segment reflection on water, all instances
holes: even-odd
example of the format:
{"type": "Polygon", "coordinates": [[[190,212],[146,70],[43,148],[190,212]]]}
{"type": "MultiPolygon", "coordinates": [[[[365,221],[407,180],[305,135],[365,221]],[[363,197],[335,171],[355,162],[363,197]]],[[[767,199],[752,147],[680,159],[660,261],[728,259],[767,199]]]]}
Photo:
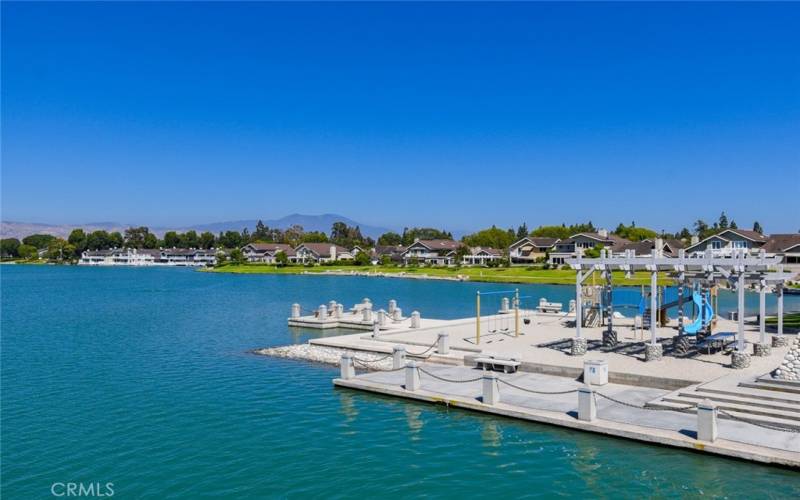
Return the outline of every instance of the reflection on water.
{"type": "Polygon", "coordinates": [[[492,450],[499,448],[501,445],[502,437],[501,428],[496,420],[486,419],[482,423],[482,427],[481,436],[485,454],[490,455],[498,455],[498,450],[492,450]]]}
{"type": "Polygon", "coordinates": [[[420,440],[420,435],[423,425],[423,421],[421,417],[422,414],[422,410],[416,406],[404,406],[404,412],[406,417],[406,421],[410,435],[411,440],[416,441],[420,440]]]}

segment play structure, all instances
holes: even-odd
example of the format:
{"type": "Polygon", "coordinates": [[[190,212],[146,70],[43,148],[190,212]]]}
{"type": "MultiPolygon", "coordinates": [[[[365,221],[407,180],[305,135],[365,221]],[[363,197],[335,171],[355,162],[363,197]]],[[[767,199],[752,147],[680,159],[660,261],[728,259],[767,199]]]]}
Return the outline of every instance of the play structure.
{"type": "Polygon", "coordinates": [[[581,329],[589,322],[596,322],[594,315],[601,312],[605,327],[602,336],[602,347],[613,348],[617,343],[617,333],[614,329],[614,295],[612,283],[612,271],[623,271],[629,278],[637,271],[650,273],[649,293],[642,292],[638,307],[641,329],[650,328],[650,341],[644,345],[645,361],[656,361],[663,357],[663,347],[658,338],[658,323],[665,325],[668,319],[667,309],[678,307],[678,335],[674,337],[676,353],[685,352],[694,338],[696,347],[721,339],[735,339],[735,349],[732,353],[731,367],[744,368],[750,365],[750,354],[745,351],[746,343],[744,333],[744,289],[749,285],[756,287],[760,295],[759,318],[759,342],[753,345],[753,355],[761,356],[770,351],[764,323],[765,311],[765,294],[772,288],[778,297],[778,315],[782,314],[784,286],[792,275],[783,271],[780,257],[768,257],[763,250],[757,255],[750,254],[744,249],[729,256],[715,256],[710,251],[702,255],[688,256],[680,249],[677,257],[667,257],[657,250],[650,256],[636,256],[632,250],[616,256],[603,249],[599,258],[584,259],[581,255],[567,262],[576,272],[576,310],[575,334],[570,351],[571,355],[584,355],[588,349],[588,340],[582,337],[581,329]],[[738,298],[737,332],[722,332],[712,335],[715,316],[714,302],[717,288],[721,283],[735,290],[738,298]],[[658,286],[659,273],[666,273],[674,279],[677,286],[677,297],[671,300],[665,296],[666,292],[658,286]],[[596,274],[606,282],[600,287],[593,285],[596,274]],[[689,304],[693,309],[692,315],[687,318],[684,309],[689,304]],[[590,287],[593,291],[584,293],[584,287],[590,287]],[[583,314],[586,306],[590,315],[583,314]],[[590,286],[587,282],[589,277],[593,280],[590,286]]]}
{"type": "Polygon", "coordinates": [[[529,302],[533,297],[520,295],[519,289],[509,290],[482,292],[476,292],[476,333],[474,339],[475,344],[481,344],[481,338],[491,335],[506,335],[512,337],[518,337],[521,333],[521,324],[530,325],[533,312],[529,302]]]}

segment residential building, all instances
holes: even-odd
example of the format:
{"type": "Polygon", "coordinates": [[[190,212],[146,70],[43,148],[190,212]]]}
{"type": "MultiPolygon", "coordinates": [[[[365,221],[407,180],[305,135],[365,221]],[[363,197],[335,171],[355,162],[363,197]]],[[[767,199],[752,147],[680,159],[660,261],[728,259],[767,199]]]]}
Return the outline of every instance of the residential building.
{"type": "Polygon", "coordinates": [[[686,254],[703,254],[709,249],[714,256],[730,256],[736,251],[746,250],[750,253],[757,253],[759,249],[765,245],[767,241],[767,237],[757,232],[749,230],[733,229],[727,229],[702,240],[698,242],[693,242],[686,250],[686,254]]]}
{"type": "Polygon", "coordinates": [[[488,247],[474,247],[469,248],[469,252],[463,256],[461,264],[465,265],[479,265],[483,266],[502,260],[503,254],[501,250],[488,247]]]}
{"type": "Polygon", "coordinates": [[[333,262],[339,260],[352,260],[354,256],[351,251],[344,247],[330,243],[302,243],[295,248],[295,256],[292,260],[302,263],[316,263],[333,262]]]}
{"type": "Polygon", "coordinates": [[[415,263],[429,265],[451,265],[455,264],[455,258],[456,250],[463,244],[460,242],[443,239],[423,240],[417,239],[402,252],[401,257],[404,264],[415,263]]]}
{"type": "Polygon", "coordinates": [[[407,247],[400,245],[392,245],[388,246],[380,245],[376,245],[372,251],[373,263],[380,263],[385,255],[391,260],[392,263],[401,264],[403,263],[403,259],[402,254],[406,251],[407,247]]]}
{"type": "Polygon", "coordinates": [[[627,243],[614,250],[614,253],[618,255],[630,250],[634,251],[637,256],[652,256],[654,248],[660,248],[662,255],[666,257],[677,257],[679,250],[685,246],[681,240],[671,239],[653,238],[655,239],[647,239],[640,241],[627,243]]]}
{"type": "Polygon", "coordinates": [[[778,234],[770,235],[766,243],[761,248],[765,250],[768,254],[783,256],[783,264],[792,271],[800,271],[800,233],[793,234],[778,234]]]}
{"type": "Polygon", "coordinates": [[[562,265],[569,259],[575,258],[579,253],[581,254],[587,250],[598,247],[602,247],[613,252],[617,251],[626,244],[630,243],[630,241],[610,233],[602,229],[597,232],[588,232],[578,233],[556,243],[554,249],[550,252],[548,263],[552,265],[562,265]]]}
{"type": "Polygon", "coordinates": [[[80,265],[109,266],[188,266],[193,267],[210,266],[216,264],[216,249],[147,249],[125,248],[115,248],[103,250],[88,250],[83,252],[78,263],[80,265]]]}
{"type": "Polygon", "coordinates": [[[288,244],[280,243],[251,243],[242,247],[241,251],[243,256],[247,262],[256,263],[276,264],[275,256],[282,251],[292,261],[296,255],[296,251],[288,244]]]}
{"type": "Polygon", "coordinates": [[[512,244],[509,248],[509,256],[511,264],[531,264],[546,257],[548,251],[551,251],[559,241],[559,238],[537,237],[525,237],[512,244]]]}

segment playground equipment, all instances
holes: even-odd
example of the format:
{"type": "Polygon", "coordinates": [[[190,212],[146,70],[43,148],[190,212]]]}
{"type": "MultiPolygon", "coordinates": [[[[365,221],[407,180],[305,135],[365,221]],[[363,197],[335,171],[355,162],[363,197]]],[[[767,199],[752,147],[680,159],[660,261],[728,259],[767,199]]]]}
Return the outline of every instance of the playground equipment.
{"type": "Polygon", "coordinates": [[[696,335],[701,331],[707,328],[711,322],[714,315],[714,311],[711,305],[710,292],[702,293],[695,291],[692,294],[692,301],[697,308],[698,314],[692,322],[683,326],[683,332],[688,335],[696,335]]]}
{"type": "Polygon", "coordinates": [[[487,299],[490,304],[495,304],[499,307],[494,308],[495,313],[486,317],[487,329],[489,334],[501,333],[511,335],[512,329],[512,315],[513,317],[513,336],[519,336],[520,330],[520,315],[519,308],[520,300],[519,289],[502,291],[484,292],[477,291],[476,296],[476,330],[475,343],[480,345],[481,329],[481,300],[483,296],[485,306],[487,299]]]}

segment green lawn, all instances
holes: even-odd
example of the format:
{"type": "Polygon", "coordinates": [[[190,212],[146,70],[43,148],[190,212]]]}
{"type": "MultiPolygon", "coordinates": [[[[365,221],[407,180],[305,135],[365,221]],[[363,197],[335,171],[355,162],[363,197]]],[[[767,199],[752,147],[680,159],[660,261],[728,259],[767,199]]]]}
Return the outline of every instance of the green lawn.
{"type": "MultiPolygon", "coordinates": [[[[481,268],[473,267],[451,268],[430,268],[426,267],[410,268],[387,266],[319,266],[312,267],[290,266],[281,268],[264,264],[230,264],[206,270],[210,272],[245,274],[298,274],[306,272],[315,273],[323,273],[327,271],[401,273],[420,275],[455,277],[460,276],[469,276],[469,281],[484,282],[529,283],[554,284],[575,284],[575,271],[570,270],[538,269],[529,269],[522,267],[500,268],[481,268]]],[[[649,273],[636,273],[632,279],[626,279],[623,272],[613,272],[614,284],[625,285],[649,285],[649,273]]],[[[664,275],[660,275],[659,284],[672,284],[671,280],[664,275]]],[[[601,282],[598,274],[595,282],[601,282]]]]}
{"type": "MultiPolygon", "coordinates": [[[[784,314],[784,320],[783,322],[785,327],[800,328],[800,312],[793,313],[788,313],[784,314]]],[[[776,315],[771,317],[766,317],[765,322],[768,324],[777,324],[777,319],[776,315]]]]}

